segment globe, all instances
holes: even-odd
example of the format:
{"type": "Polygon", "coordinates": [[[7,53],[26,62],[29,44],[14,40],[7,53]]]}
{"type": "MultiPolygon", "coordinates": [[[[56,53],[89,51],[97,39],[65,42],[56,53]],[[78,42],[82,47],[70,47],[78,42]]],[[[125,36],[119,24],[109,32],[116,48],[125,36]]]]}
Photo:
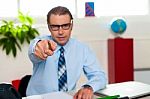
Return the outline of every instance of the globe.
{"type": "Polygon", "coordinates": [[[113,21],[111,25],[111,28],[114,33],[121,34],[126,30],[127,26],[125,20],[121,19],[117,19],[113,21]]]}

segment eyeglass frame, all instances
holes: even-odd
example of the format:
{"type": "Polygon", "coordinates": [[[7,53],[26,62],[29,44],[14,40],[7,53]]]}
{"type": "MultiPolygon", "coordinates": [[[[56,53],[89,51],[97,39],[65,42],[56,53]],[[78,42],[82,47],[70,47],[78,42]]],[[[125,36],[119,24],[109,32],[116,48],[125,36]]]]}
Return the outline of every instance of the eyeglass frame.
{"type": "Polygon", "coordinates": [[[60,25],[54,25],[48,24],[48,27],[51,28],[52,31],[57,31],[61,28],[60,27],[64,30],[68,30],[73,22],[73,20],[70,21],[72,22],[60,25]],[[52,26],[56,26],[57,27],[54,27],[58,29],[53,29],[52,26]],[[68,25],[68,28],[65,28],[66,25],[68,25]]]}

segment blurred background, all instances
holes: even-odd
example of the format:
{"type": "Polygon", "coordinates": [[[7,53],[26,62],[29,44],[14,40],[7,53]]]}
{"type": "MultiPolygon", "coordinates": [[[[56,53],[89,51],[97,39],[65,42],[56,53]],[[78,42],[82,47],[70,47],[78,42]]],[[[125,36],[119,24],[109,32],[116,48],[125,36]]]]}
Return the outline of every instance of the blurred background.
{"type": "MultiPolygon", "coordinates": [[[[0,0],[0,21],[5,20],[20,24],[17,18],[18,14],[18,10],[25,14],[29,15],[34,20],[32,26],[37,29],[40,35],[45,35],[50,34],[47,26],[46,17],[49,10],[55,6],[65,6],[69,8],[73,15],[74,19],[74,27],[72,33],[72,37],[78,39],[83,42],[87,43],[94,51],[106,73],[108,76],[108,53],[107,40],[111,38],[115,38],[116,36],[112,31],[110,27],[113,19],[122,17],[121,18],[125,19],[127,26],[126,31],[119,37],[126,38],[134,38],[134,50],[133,48],[134,56],[134,80],[139,81],[150,84],[150,81],[147,79],[150,74],[150,0],[0,0]],[[86,16],[85,5],[86,2],[94,2],[94,16],[86,16]]],[[[15,79],[19,79],[25,75],[32,74],[32,64],[28,57],[28,48],[29,46],[27,42],[21,45],[22,51],[18,50],[15,58],[11,53],[8,56],[1,46],[0,48],[0,82],[10,82],[15,79]]],[[[86,79],[81,77],[81,82],[86,79]]],[[[0,39],[2,37],[0,34],[0,39]]],[[[2,21],[0,24],[2,25],[2,21]]],[[[124,49],[119,49],[122,50],[124,49]]]]}

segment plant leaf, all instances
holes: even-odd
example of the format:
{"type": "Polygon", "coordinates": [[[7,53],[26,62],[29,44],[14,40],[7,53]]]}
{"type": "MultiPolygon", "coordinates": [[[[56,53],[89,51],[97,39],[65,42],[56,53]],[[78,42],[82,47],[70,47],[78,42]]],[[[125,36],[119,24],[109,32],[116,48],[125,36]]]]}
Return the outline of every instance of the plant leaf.
{"type": "Polygon", "coordinates": [[[30,39],[31,40],[36,37],[36,36],[40,34],[38,33],[37,29],[32,27],[33,21],[32,17],[28,16],[28,14],[26,15],[24,15],[20,10],[18,14],[18,19],[20,23],[19,25],[14,23],[14,21],[10,21],[2,20],[1,23],[2,23],[0,27],[0,47],[2,47],[2,50],[6,52],[6,55],[13,54],[13,57],[16,57],[18,48],[21,52],[21,45],[25,43],[30,43],[30,39]]]}
{"type": "Polygon", "coordinates": [[[33,19],[31,17],[27,16],[26,17],[27,22],[31,25],[33,24],[33,19]]]}
{"type": "Polygon", "coordinates": [[[17,53],[17,50],[15,44],[13,42],[12,47],[12,52],[14,57],[16,57],[17,53]]]}
{"type": "Polygon", "coordinates": [[[18,18],[21,23],[25,23],[26,19],[25,20],[25,15],[22,15],[24,14],[20,11],[18,11],[18,18]]]}
{"type": "Polygon", "coordinates": [[[16,45],[21,52],[21,46],[16,40],[16,45]]]}
{"type": "Polygon", "coordinates": [[[1,38],[0,41],[0,46],[4,45],[7,41],[7,38],[1,38]]]}
{"type": "Polygon", "coordinates": [[[6,48],[6,53],[8,56],[11,50],[10,46],[11,48],[11,45],[7,43],[6,48]]]}

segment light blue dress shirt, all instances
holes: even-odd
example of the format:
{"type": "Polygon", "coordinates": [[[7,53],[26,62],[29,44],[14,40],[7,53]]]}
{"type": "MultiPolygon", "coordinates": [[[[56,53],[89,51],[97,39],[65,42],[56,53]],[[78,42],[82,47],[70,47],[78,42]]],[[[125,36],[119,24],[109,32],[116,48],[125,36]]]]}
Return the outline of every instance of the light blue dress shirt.
{"type": "MultiPolygon", "coordinates": [[[[64,53],[66,62],[67,73],[67,77],[68,91],[74,90],[76,88],[76,84],[79,79],[82,72],[83,71],[88,79],[88,81],[86,84],[91,86],[93,88],[94,92],[105,87],[107,80],[106,76],[99,63],[94,54],[88,46],[72,38],[70,38],[68,42],[64,47],[65,51],[64,53]]],[[[58,76],[57,72],[58,66],[58,60],[60,53],[59,48],[60,50],[60,46],[58,45],[52,56],[48,56],[46,60],[42,60],[38,58],[34,55],[34,51],[36,44],[39,40],[43,40],[47,39],[48,40],[52,40],[52,37],[50,36],[42,36],[36,38],[30,43],[29,50],[28,55],[29,53],[29,57],[33,64],[33,73],[27,88],[27,96],[32,95],[41,94],[58,91],[58,76]]]]}

